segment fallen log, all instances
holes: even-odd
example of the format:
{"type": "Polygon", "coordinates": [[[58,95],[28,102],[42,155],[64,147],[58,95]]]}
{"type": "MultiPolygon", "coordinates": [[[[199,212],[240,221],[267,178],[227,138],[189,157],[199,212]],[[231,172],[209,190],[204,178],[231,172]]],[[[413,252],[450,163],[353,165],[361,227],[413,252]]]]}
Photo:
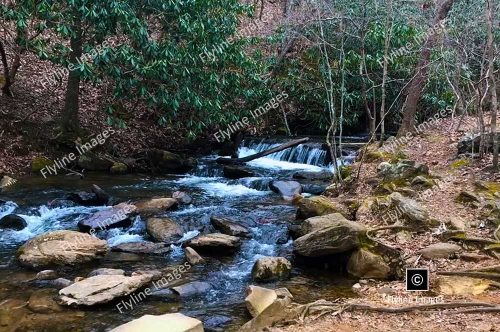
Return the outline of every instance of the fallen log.
{"type": "Polygon", "coordinates": [[[248,156],[240,158],[218,158],[216,161],[221,164],[240,164],[248,162],[252,160],[260,158],[268,155],[274,153],[296,146],[309,141],[308,137],[305,138],[297,139],[278,146],[274,148],[264,151],[248,156]]]}

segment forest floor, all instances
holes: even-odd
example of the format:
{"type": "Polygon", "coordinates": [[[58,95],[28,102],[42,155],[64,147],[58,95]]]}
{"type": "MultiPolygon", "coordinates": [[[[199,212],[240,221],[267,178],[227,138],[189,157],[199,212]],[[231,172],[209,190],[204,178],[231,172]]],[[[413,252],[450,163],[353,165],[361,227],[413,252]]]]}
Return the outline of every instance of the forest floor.
{"type": "MultiPolygon", "coordinates": [[[[477,123],[475,118],[465,117],[458,131],[456,130],[460,119],[442,119],[438,125],[415,137],[401,149],[408,158],[429,166],[431,174],[449,178],[446,184],[431,191],[431,195],[424,199],[418,199],[419,203],[428,210],[432,218],[446,222],[457,217],[464,222],[467,236],[488,239],[493,239],[494,228],[487,222],[479,209],[464,205],[454,200],[462,190],[473,190],[475,182],[479,180],[500,183],[500,174],[489,171],[491,163],[491,154],[477,160],[457,159],[457,142],[467,132],[473,131],[477,123]]],[[[500,289],[493,287],[484,292],[470,292],[475,294],[443,295],[438,291],[437,282],[441,277],[436,274],[437,271],[458,271],[498,265],[498,260],[472,245],[461,243],[467,254],[450,259],[435,259],[429,260],[419,256],[418,251],[434,243],[442,242],[439,232],[435,229],[423,232],[411,233],[410,237],[404,237],[399,233],[387,231],[376,236],[383,242],[400,250],[405,258],[408,266],[429,267],[431,291],[418,294],[406,292],[404,280],[388,281],[360,280],[358,289],[354,290],[360,297],[350,301],[382,307],[399,307],[411,305],[416,303],[398,303],[399,299],[407,300],[417,297],[439,298],[445,302],[484,302],[500,305],[500,289]]],[[[456,313],[460,308],[435,311],[417,311],[399,314],[356,311],[324,316],[318,319],[308,318],[303,323],[269,330],[274,332],[339,331],[343,332],[358,331],[500,331],[500,313],[456,313]]],[[[376,175],[378,162],[364,163],[361,169],[359,182],[354,193],[346,194],[349,198],[362,199],[374,194],[370,182],[376,175]]],[[[386,225],[379,217],[368,216],[357,221],[373,228],[386,225]]],[[[354,164],[353,170],[358,170],[359,161],[354,164]]]]}

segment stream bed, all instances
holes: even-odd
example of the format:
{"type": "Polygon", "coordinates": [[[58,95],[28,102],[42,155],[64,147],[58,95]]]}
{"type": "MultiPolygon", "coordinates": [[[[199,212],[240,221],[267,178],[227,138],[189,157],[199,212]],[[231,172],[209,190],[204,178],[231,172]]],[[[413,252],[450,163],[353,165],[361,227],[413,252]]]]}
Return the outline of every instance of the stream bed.
{"type": "MultiPolygon", "coordinates": [[[[10,298],[27,301],[33,292],[48,287],[42,283],[30,281],[37,273],[17,265],[15,257],[16,249],[32,237],[51,231],[63,229],[77,230],[78,221],[104,208],[99,206],[51,207],[50,202],[70,192],[88,191],[94,183],[119,200],[132,201],[158,196],[169,197],[178,190],[188,193],[194,199],[191,205],[181,205],[177,210],[164,213],[182,227],[184,233],[183,240],[214,231],[209,221],[212,215],[228,218],[251,229],[251,237],[243,240],[242,247],[233,256],[203,256],[207,263],[194,266],[187,274],[187,280],[208,282],[213,288],[196,296],[178,299],[168,297],[150,296],[135,305],[133,309],[120,313],[114,303],[89,309],[63,308],[68,315],[77,310],[82,313],[70,323],[61,323],[60,331],[105,331],[146,314],[157,314],[180,312],[203,321],[207,331],[234,331],[251,318],[245,307],[245,288],[252,283],[268,288],[287,287],[293,295],[295,302],[304,303],[320,299],[334,300],[340,297],[352,297],[351,286],[357,281],[342,274],[294,263],[292,239],[288,237],[287,224],[295,218],[296,207],[269,189],[269,181],[276,179],[290,179],[296,171],[324,172],[331,169],[326,152],[319,146],[298,146],[298,147],[249,162],[247,167],[255,173],[254,177],[230,180],[223,176],[222,166],[215,163],[216,155],[199,158],[197,168],[185,175],[157,176],[135,174],[116,176],[88,174],[84,179],[61,175],[48,178],[32,177],[23,179],[12,189],[1,194],[8,202],[0,206],[0,218],[12,212],[24,218],[29,226],[20,231],[0,230],[0,302],[10,298]],[[287,280],[268,283],[254,283],[251,279],[251,270],[255,261],[262,256],[283,256],[293,263],[291,278],[287,280]]],[[[182,247],[173,244],[171,252],[159,256],[139,255],[112,252],[100,261],[80,266],[59,268],[58,275],[71,280],[99,267],[120,268],[129,273],[136,270],[157,269],[183,264],[185,259],[182,247]]],[[[151,241],[145,230],[144,221],[139,216],[127,229],[119,228],[98,232],[99,237],[106,240],[109,246],[130,242],[151,241]]],[[[250,140],[239,148],[239,158],[268,148],[273,144],[250,140]]],[[[44,314],[33,314],[32,320],[47,319],[44,314]]],[[[345,153],[344,162],[349,162],[353,157],[353,153],[345,153]]],[[[58,330],[51,327],[50,332],[58,330]]]]}

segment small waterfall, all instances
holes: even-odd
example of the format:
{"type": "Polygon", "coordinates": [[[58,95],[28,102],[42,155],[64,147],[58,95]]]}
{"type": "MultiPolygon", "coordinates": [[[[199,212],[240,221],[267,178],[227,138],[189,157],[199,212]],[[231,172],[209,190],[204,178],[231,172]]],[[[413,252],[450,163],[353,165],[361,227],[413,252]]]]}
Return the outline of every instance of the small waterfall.
{"type": "MultiPolygon", "coordinates": [[[[321,144],[315,143],[310,144],[301,144],[295,147],[284,150],[267,156],[267,158],[294,163],[311,165],[323,167],[327,166],[327,151],[322,148],[321,144]]],[[[279,146],[279,143],[269,143],[262,140],[260,142],[248,141],[243,143],[243,147],[253,150],[257,153],[279,146]]]]}

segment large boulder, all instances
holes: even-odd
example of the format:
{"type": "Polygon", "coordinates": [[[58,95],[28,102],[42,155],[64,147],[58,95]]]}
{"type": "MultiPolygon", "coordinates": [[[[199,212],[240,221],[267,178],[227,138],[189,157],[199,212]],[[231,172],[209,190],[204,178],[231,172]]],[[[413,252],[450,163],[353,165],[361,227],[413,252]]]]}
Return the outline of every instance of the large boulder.
{"type": "Polygon", "coordinates": [[[172,249],[164,243],[142,242],[132,242],[128,243],[123,243],[115,246],[111,248],[111,251],[117,252],[121,252],[137,254],[147,254],[162,255],[169,252],[172,249]]]}
{"type": "Polygon", "coordinates": [[[58,300],[60,304],[71,306],[91,306],[99,304],[107,303],[117,298],[123,297],[128,295],[143,287],[152,280],[152,275],[144,275],[129,276],[117,275],[99,275],[87,278],[74,283],[67,287],[60,290],[58,300]]]}
{"type": "Polygon", "coordinates": [[[301,223],[298,235],[302,236],[307,234],[327,227],[334,226],[338,224],[338,222],[346,222],[348,221],[342,214],[338,213],[327,214],[327,215],[312,217],[307,219],[301,223]]]}
{"type": "Polygon", "coordinates": [[[290,262],[286,258],[282,257],[262,257],[257,260],[254,265],[252,271],[252,276],[253,280],[260,281],[267,281],[277,279],[284,279],[288,278],[291,272],[292,266],[290,262]]]}
{"type": "Polygon", "coordinates": [[[138,213],[142,215],[151,215],[164,213],[168,210],[176,208],[178,205],[177,199],[173,198],[154,198],[140,201],[134,204],[138,208],[138,213]]]}
{"type": "Polygon", "coordinates": [[[187,171],[193,167],[193,163],[188,159],[186,159],[175,153],[163,150],[155,149],[151,149],[147,154],[151,165],[153,169],[160,172],[175,173],[183,173],[187,171]]]}
{"type": "Polygon", "coordinates": [[[208,234],[199,236],[187,242],[186,245],[202,251],[215,252],[213,253],[224,254],[232,253],[235,251],[241,246],[240,238],[224,234],[218,233],[208,234]]]}
{"type": "Polygon", "coordinates": [[[146,315],[119,326],[109,332],[164,332],[168,330],[168,332],[202,332],[204,331],[202,322],[196,319],[184,315],[180,313],[171,313],[157,316],[153,315],[146,315]]]}
{"type": "Polygon", "coordinates": [[[347,266],[347,271],[352,275],[359,278],[371,278],[384,279],[389,277],[391,270],[382,257],[371,252],[367,250],[360,248],[351,254],[347,266]]]}
{"type": "Polygon", "coordinates": [[[228,165],[224,166],[223,171],[225,177],[231,179],[237,179],[247,177],[251,177],[255,176],[255,173],[243,167],[237,166],[231,166],[228,165]]]}
{"type": "MultiPolygon", "coordinates": [[[[477,133],[473,133],[465,136],[459,140],[457,146],[458,154],[470,154],[479,152],[479,148],[481,144],[481,134],[477,133]]],[[[485,142],[483,142],[483,148],[488,152],[493,152],[493,135],[490,133],[486,133],[482,136],[485,138],[485,142]]],[[[500,141],[500,133],[497,133],[498,138],[500,141]]]]}
{"type": "Polygon", "coordinates": [[[0,219],[0,229],[8,229],[21,230],[27,227],[27,222],[21,217],[17,215],[13,214],[9,214],[0,219]]]}
{"type": "Polygon", "coordinates": [[[247,237],[250,235],[250,231],[245,227],[239,224],[228,219],[215,216],[212,216],[210,219],[212,225],[218,230],[224,234],[230,235],[232,236],[247,237]]]}
{"type": "Polygon", "coordinates": [[[169,218],[148,218],[146,222],[146,229],[149,235],[157,241],[162,242],[168,242],[166,243],[174,242],[178,240],[182,237],[183,233],[182,229],[176,222],[169,218]]]}
{"type": "Polygon", "coordinates": [[[105,157],[102,157],[90,152],[88,152],[83,155],[79,156],[77,163],[80,168],[91,171],[108,171],[113,165],[114,161],[111,160],[105,157]]]}
{"type": "Polygon", "coordinates": [[[281,194],[284,199],[287,200],[292,200],[295,195],[298,195],[302,193],[302,188],[301,184],[295,181],[289,181],[273,180],[269,185],[270,189],[275,192],[281,194]]]}
{"type": "Polygon", "coordinates": [[[35,268],[53,265],[73,265],[88,262],[100,258],[106,254],[108,250],[107,242],[99,239],[91,235],[74,231],[65,230],[61,230],[43,234],[31,239],[18,249],[17,254],[18,259],[22,265],[35,268]]]}
{"type": "Polygon", "coordinates": [[[430,245],[423,249],[419,252],[424,258],[431,259],[435,259],[448,258],[452,256],[455,256],[462,251],[461,247],[455,244],[447,243],[436,243],[430,245]]]}
{"type": "Polygon", "coordinates": [[[432,222],[430,219],[428,211],[423,207],[416,201],[410,198],[405,197],[398,192],[394,192],[389,196],[391,207],[395,209],[395,213],[396,213],[405,220],[412,225],[418,227],[428,227],[432,222]]]}
{"type": "Polygon", "coordinates": [[[95,213],[89,217],[79,221],[78,224],[79,229],[84,232],[88,232],[91,230],[103,230],[113,228],[123,227],[127,227],[131,225],[137,209],[134,205],[123,203],[117,205],[107,209],[95,213]]]}
{"type": "Polygon", "coordinates": [[[296,196],[293,200],[293,204],[298,207],[297,214],[297,219],[306,219],[312,217],[324,215],[334,213],[340,213],[347,217],[349,214],[347,208],[333,201],[326,197],[322,196],[314,196],[309,198],[305,198],[301,196],[296,196]]]}
{"type": "Polygon", "coordinates": [[[381,176],[386,180],[396,180],[400,179],[411,180],[417,176],[422,175],[429,175],[429,169],[427,165],[418,163],[414,161],[410,160],[401,160],[395,164],[391,164],[387,162],[380,163],[377,167],[377,173],[381,176]]]}
{"type": "Polygon", "coordinates": [[[293,178],[297,179],[316,180],[328,180],[332,178],[333,177],[333,173],[325,170],[325,171],[316,172],[312,171],[298,171],[293,174],[293,178]]]}
{"type": "Polygon", "coordinates": [[[317,257],[350,251],[359,247],[366,233],[366,228],[361,224],[351,221],[343,221],[339,220],[331,226],[314,231],[303,236],[295,240],[294,245],[294,252],[302,256],[311,257],[317,257]]]}
{"type": "Polygon", "coordinates": [[[192,198],[187,193],[180,191],[176,191],[172,193],[172,198],[173,198],[177,200],[179,204],[191,204],[192,202],[192,198]]]}

